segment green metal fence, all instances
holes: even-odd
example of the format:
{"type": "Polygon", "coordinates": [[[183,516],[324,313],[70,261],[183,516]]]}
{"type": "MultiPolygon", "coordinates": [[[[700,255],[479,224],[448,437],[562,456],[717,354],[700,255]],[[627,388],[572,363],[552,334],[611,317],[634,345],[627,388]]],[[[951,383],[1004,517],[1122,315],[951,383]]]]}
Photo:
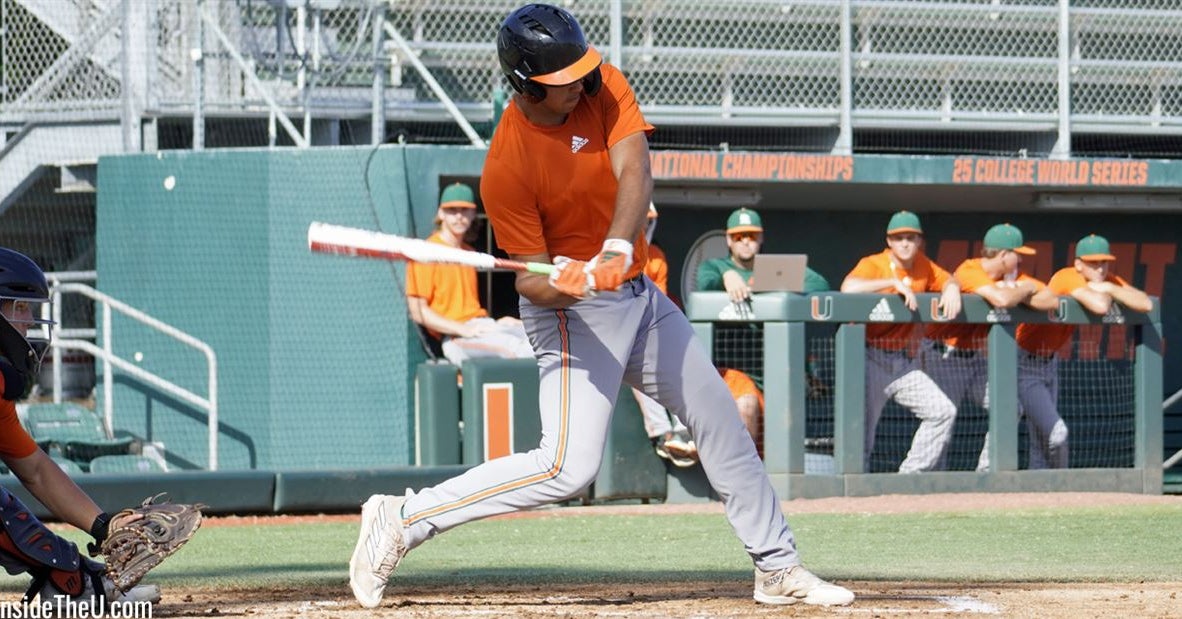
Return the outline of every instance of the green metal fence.
{"type": "Polygon", "coordinates": [[[988,324],[988,430],[991,436],[989,472],[958,470],[909,475],[864,472],[863,440],[865,419],[865,329],[869,322],[948,322],[937,315],[938,294],[919,294],[919,309],[911,312],[897,295],[822,293],[811,294],[767,293],[757,294],[741,320],[725,292],[698,292],[690,294],[686,310],[700,339],[710,348],[717,362],[728,363],[728,353],[719,349],[719,333],[734,333],[737,328],[759,335],[756,344],[762,352],[757,371],[765,392],[764,453],[766,468],[782,498],[817,496],[969,491],[1040,491],[1045,490],[1161,492],[1162,417],[1160,407],[1162,383],[1162,340],[1159,308],[1148,314],[1116,311],[1100,317],[1087,312],[1074,300],[1063,297],[1056,312],[1042,312],[1020,307],[998,312],[977,295],[964,295],[964,310],[950,322],[988,324]],[[1019,323],[1122,326],[1128,328],[1132,350],[1131,372],[1120,379],[1131,383],[1132,399],[1124,412],[1132,426],[1131,442],[1116,432],[1111,439],[1113,450],[1127,449],[1131,458],[1117,458],[1111,466],[1088,465],[1056,470],[1026,470],[1020,467],[1020,441],[1016,328],[1019,323]],[[832,376],[818,375],[817,343],[832,342],[832,376]],[[806,467],[806,455],[832,446],[831,471],[806,467]],[[832,411],[832,425],[817,422],[818,401],[832,411]],[[816,435],[827,427],[831,436],[816,435]],[[890,311],[881,311],[884,299],[890,311]]]}

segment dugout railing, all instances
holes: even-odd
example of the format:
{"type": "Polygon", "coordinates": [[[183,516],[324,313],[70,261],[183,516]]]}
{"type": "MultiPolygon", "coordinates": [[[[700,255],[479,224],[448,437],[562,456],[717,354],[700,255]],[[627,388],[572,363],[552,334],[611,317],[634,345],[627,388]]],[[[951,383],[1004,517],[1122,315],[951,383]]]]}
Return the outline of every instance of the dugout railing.
{"type": "MultiPolygon", "coordinates": [[[[875,322],[948,322],[939,315],[937,294],[919,294],[918,310],[910,311],[898,295],[823,293],[760,293],[740,312],[723,292],[695,292],[688,296],[687,312],[698,336],[719,365],[737,366],[756,375],[766,397],[762,446],[766,469],[782,498],[978,491],[1114,491],[1159,494],[1162,488],[1162,338],[1158,299],[1152,312],[1143,315],[1117,307],[1102,317],[1089,313],[1071,298],[1061,297],[1058,311],[1042,312],[1022,307],[999,311],[975,295],[963,295],[964,310],[950,322],[988,324],[987,355],[989,406],[973,439],[979,451],[985,427],[991,434],[990,471],[954,470],[905,475],[892,472],[868,472],[863,455],[866,325],[875,322]],[[1099,465],[1087,462],[1062,469],[1027,470],[1019,454],[1025,437],[1019,423],[1016,327],[1023,322],[1107,326],[1108,350],[1128,351],[1125,363],[1105,363],[1096,375],[1115,383],[1127,383],[1128,401],[1111,414],[1121,417],[1129,431],[1098,440],[1126,453],[1099,465]],[[816,466],[817,454],[832,455],[830,466],[816,466]]],[[[1063,415],[1068,427],[1080,420],[1063,415]]]]}

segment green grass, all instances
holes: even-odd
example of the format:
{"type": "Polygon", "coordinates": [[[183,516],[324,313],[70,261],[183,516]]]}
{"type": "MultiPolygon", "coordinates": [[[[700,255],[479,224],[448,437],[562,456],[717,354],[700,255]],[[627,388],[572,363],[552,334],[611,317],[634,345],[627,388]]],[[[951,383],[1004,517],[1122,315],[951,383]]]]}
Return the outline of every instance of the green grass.
{"type": "MultiPolygon", "coordinates": [[[[843,580],[907,580],[977,582],[1182,581],[1182,508],[1157,506],[1130,506],[1113,508],[1046,509],[945,514],[801,514],[790,518],[800,551],[810,568],[827,577],[843,580]]],[[[588,515],[481,521],[447,532],[410,553],[399,569],[399,579],[409,585],[461,581],[516,583],[610,583],[750,579],[751,564],[722,515],[588,515]]],[[[348,559],[356,537],[356,523],[322,523],[301,525],[206,527],[180,552],[153,572],[152,580],[162,585],[245,587],[346,584],[348,559]]],[[[23,588],[24,579],[5,579],[4,589],[23,588]]],[[[70,533],[72,540],[81,541],[85,535],[70,533]]]]}

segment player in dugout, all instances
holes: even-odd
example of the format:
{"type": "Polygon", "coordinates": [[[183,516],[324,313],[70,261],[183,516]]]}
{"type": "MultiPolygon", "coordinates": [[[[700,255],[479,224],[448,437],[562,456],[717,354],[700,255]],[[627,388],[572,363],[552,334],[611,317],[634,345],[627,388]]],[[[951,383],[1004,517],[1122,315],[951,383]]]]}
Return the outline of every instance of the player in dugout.
{"type": "Polygon", "coordinates": [[[458,476],[413,495],[374,495],[363,505],[359,537],[350,564],[350,587],[363,607],[378,607],[392,572],[406,553],[438,534],[475,520],[572,498],[592,483],[599,470],[614,403],[622,382],[641,389],[675,414],[695,435],[704,472],[724,504],[726,515],[754,565],[754,599],[769,604],[845,605],[854,601],[853,592],[822,580],[804,568],[780,504],[730,396],[683,312],[642,273],[648,255],[643,229],[652,189],[647,124],[624,75],[588,44],[575,17],[561,7],[532,3],[511,12],[498,30],[497,49],[502,70],[516,92],[496,129],[485,162],[481,185],[483,202],[501,247],[515,260],[552,263],[557,267],[550,276],[521,272],[516,277],[522,315],[539,363],[542,438],[536,449],[487,461],[458,476]]]}
{"type": "MultiPolygon", "coordinates": [[[[866,367],[864,465],[868,471],[877,427],[885,403],[892,398],[921,420],[909,450],[899,467],[899,473],[912,473],[936,470],[944,458],[946,448],[952,437],[957,408],[923,370],[913,345],[917,324],[906,322],[871,324],[866,325],[866,367]]],[[[939,308],[943,317],[954,319],[961,310],[960,289],[954,278],[924,254],[924,232],[918,216],[908,211],[900,211],[891,216],[886,229],[886,250],[862,258],[841,284],[841,292],[899,294],[910,311],[918,308],[916,292],[935,292],[941,295],[939,308]]]]}
{"type": "MultiPolygon", "coordinates": [[[[427,330],[431,337],[442,341],[442,352],[447,360],[458,367],[465,359],[482,357],[533,358],[533,351],[520,320],[509,315],[494,321],[480,304],[475,268],[466,265],[420,263],[408,262],[406,294],[409,315],[413,321],[427,330]]],[[[456,183],[444,188],[435,218],[436,230],[426,241],[454,248],[473,250],[464,240],[475,220],[477,207],[473,191],[468,185],[456,183]]]]}
{"type": "MultiPolygon", "coordinates": [[[[1071,339],[1076,327],[1068,324],[1024,324],[1018,326],[1016,336],[1018,348],[1018,395],[1020,408],[1025,417],[1029,438],[1029,469],[1066,468],[1068,464],[1068,428],[1058,412],[1058,353],[1071,339]]],[[[1048,288],[1053,294],[1072,297],[1088,311],[1098,315],[1108,314],[1117,304],[1135,312],[1146,313],[1152,310],[1153,304],[1149,296],[1112,272],[1112,266],[1116,258],[1111,252],[1107,238],[1093,234],[1080,239],[1076,244],[1073,265],[1059,270],[1049,279],[1048,288]]]]}
{"type": "MultiPolygon", "coordinates": [[[[1022,232],[1015,226],[1005,223],[992,226],[984,236],[981,257],[964,260],[953,274],[963,293],[978,294],[994,308],[1006,309],[1024,305],[1043,312],[1058,308],[1058,298],[1044,283],[1021,271],[1022,256],[1035,256],[1035,250],[1025,245],[1022,232]]],[[[930,344],[921,351],[924,370],[934,379],[944,393],[958,408],[966,395],[988,410],[986,340],[990,326],[986,324],[944,324],[933,325],[929,330],[930,344]]],[[[987,432],[977,466],[977,471],[988,471],[990,436],[987,432]]]]}

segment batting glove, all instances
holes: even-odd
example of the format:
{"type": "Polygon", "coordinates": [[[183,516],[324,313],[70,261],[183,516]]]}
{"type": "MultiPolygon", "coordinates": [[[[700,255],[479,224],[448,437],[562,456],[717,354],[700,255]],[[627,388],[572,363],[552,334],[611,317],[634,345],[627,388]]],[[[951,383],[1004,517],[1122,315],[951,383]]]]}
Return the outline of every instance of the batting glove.
{"type": "Polygon", "coordinates": [[[595,295],[594,279],[590,273],[586,262],[573,260],[565,256],[557,256],[554,260],[555,269],[549,274],[549,282],[552,287],[565,294],[580,299],[585,299],[595,295]]]}
{"type": "Polygon", "coordinates": [[[598,290],[616,290],[622,284],[629,269],[632,264],[633,246],[630,242],[616,238],[609,238],[604,243],[600,253],[588,264],[587,270],[593,277],[593,287],[598,290]]]}

